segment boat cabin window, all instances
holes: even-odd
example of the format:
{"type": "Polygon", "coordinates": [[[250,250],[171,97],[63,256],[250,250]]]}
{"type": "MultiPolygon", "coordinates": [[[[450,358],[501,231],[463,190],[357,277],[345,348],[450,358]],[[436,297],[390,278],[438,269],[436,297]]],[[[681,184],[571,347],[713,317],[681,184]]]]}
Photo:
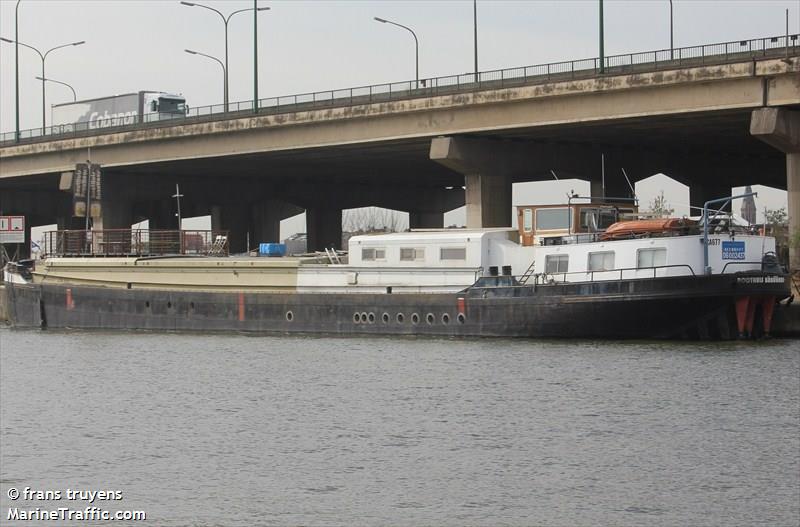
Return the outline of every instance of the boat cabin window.
{"type": "Polygon", "coordinates": [[[533,228],[533,216],[532,209],[527,208],[523,210],[523,228],[524,232],[532,232],[533,228]]]}
{"type": "Polygon", "coordinates": [[[613,270],[615,267],[615,255],[614,251],[608,251],[604,252],[597,252],[589,253],[588,267],[587,271],[604,271],[613,270]]]}
{"type": "Polygon", "coordinates": [[[580,228],[589,232],[604,230],[617,221],[617,214],[615,210],[609,209],[583,208],[580,212],[580,228]]]}
{"type": "Polygon", "coordinates": [[[637,268],[648,268],[666,265],[666,248],[653,248],[651,249],[639,249],[637,252],[637,268]]]}
{"type": "Polygon", "coordinates": [[[386,252],[385,248],[362,248],[362,261],[366,261],[385,260],[386,256],[386,252]]]}
{"type": "Polygon", "coordinates": [[[419,261],[424,260],[424,248],[400,248],[400,261],[419,261]]]}
{"type": "Polygon", "coordinates": [[[536,230],[565,230],[570,227],[571,219],[571,215],[566,207],[562,208],[541,208],[536,210],[536,230]]]}
{"type": "Polygon", "coordinates": [[[466,260],[466,247],[441,247],[440,250],[440,260],[466,260]]]}
{"type": "Polygon", "coordinates": [[[555,254],[553,255],[547,255],[545,259],[545,272],[551,274],[568,272],[568,265],[569,257],[565,254],[555,254]]]}

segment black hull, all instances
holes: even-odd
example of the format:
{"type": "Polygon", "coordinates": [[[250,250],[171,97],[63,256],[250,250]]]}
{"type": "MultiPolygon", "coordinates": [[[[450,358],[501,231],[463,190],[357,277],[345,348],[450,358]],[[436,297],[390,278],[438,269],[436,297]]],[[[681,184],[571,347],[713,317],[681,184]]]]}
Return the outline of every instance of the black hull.
{"type": "Polygon", "coordinates": [[[778,275],[760,283],[761,273],[750,273],[755,279],[742,280],[742,275],[721,275],[706,277],[680,277],[553,285],[471,288],[458,294],[348,294],[212,292],[125,289],[81,286],[8,284],[9,319],[17,327],[193,331],[239,331],[243,332],[463,336],[623,338],[734,338],[738,336],[734,303],[744,295],[778,300],[788,296],[788,285],[778,275]]]}

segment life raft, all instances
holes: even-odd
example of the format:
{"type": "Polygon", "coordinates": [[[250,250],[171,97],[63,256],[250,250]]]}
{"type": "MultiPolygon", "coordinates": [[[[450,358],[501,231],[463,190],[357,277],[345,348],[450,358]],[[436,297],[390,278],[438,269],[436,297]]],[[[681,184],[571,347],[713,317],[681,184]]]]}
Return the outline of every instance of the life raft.
{"type": "Polygon", "coordinates": [[[604,233],[600,235],[600,240],[611,240],[652,235],[665,235],[674,234],[687,231],[691,227],[697,224],[695,221],[682,218],[656,218],[654,219],[645,219],[629,220],[617,222],[609,226],[604,233]]]}

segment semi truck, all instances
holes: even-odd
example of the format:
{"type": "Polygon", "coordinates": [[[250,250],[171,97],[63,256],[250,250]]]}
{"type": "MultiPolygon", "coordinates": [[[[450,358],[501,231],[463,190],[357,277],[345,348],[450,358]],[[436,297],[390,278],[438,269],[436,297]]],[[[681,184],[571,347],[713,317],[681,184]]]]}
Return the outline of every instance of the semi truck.
{"type": "Polygon", "coordinates": [[[62,133],[78,130],[94,129],[158,121],[183,117],[187,114],[188,109],[184,96],[147,90],[131,93],[52,105],[51,112],[52,133],[62,133]]]}

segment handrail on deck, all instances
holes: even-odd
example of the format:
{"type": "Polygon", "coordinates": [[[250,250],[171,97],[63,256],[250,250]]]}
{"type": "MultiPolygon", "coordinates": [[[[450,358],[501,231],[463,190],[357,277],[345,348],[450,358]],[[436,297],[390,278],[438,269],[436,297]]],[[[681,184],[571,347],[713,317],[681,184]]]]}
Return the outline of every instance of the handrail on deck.
{"type": "Polygon", "coordinates": [[[107,229],[103,230],[67,230],[49,231],[44,234],[43,257],[119,256],[195,255],[216,256],[225,256],[229,255],[228,231],[137,229],[107,229]]]}

